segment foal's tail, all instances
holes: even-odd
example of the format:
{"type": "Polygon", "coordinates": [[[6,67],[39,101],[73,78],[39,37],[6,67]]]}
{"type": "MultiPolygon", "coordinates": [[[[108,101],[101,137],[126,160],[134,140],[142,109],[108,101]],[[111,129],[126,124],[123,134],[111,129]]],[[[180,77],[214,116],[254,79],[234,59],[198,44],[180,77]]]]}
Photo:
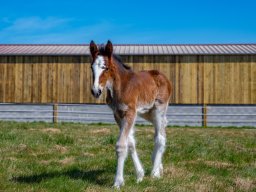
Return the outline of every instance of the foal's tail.
{"type": "Polygon", "coordinates": [[[158,88],[158,94],[157,99],[162,103],[169,103],[170,98],[172,93],[172,85],[171,83],[165,75],[157,70],[150,70],[149,73],[153,78],[158,88]]]}

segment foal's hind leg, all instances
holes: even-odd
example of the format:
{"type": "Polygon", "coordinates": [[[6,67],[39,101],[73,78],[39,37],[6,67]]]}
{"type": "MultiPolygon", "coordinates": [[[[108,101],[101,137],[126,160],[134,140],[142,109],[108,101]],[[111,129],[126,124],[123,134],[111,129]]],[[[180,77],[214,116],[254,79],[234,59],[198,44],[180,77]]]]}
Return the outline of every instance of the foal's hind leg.
{"type": "Polygon", "coordinates": [[[167,106],[165,105],[166,106],[160,105],[162,106],[158,106],[153,112],[153,122],[155,129],[155,138],[154,136],[155,142],[154,151],[152,157],[153,165],[152,174],[151,172],[152,177],[160,178],[163,171],[162,158],[163,154],[165,150],[166,140],[166,135],[165,128],[167,124],[166,113],[167,106]]]}

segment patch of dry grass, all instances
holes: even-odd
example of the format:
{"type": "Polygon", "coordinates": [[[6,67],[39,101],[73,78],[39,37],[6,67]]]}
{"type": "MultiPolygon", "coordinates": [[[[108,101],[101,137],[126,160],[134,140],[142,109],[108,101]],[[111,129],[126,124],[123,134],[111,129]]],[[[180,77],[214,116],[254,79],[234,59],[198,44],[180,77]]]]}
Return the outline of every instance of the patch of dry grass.
{"type": "Polygon", "coordinates": [[[254,180],[247,178],[242,178],[238,177],[234,179],[235,186],[236,188],[242,191],[242,190],[245,191],[251,191],[256,190],[256,182],[255,178],[254,180]]]}
{"type": "Polygon", "coordinates": [[[61,133],[61,130],[56,128],[45,128],[40,130],[43,132],[46,133],[61,133]]]}
{"type": "Polygon", "coordinates": [[[110,133],[110,128],[105,128],[103,127],[99,129],[92,129],[87,133],[94,134],[101,134],[106,135],[110,133]]]}

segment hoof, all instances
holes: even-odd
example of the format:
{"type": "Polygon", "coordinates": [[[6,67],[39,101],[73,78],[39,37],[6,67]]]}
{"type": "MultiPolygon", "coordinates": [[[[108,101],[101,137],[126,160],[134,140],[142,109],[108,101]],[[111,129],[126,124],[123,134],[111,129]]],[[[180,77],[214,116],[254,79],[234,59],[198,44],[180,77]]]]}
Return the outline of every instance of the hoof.
{"type": "Polygon", "coordinates": [[[137,175],[137,183],[139,183],[143,180],[144,176],[144,170],[142,170],[138,172],[137,175]]]}
{"type": "Polygon", "coordinates": [[[120,189],[121,186],[124,186],[124,180],[120,179],[117,179],[114,184],[113,187],[113,188],[118,189],[120,189]]]}
{"type": "Polygon", "coordinates": [[[156,170],[153,170],[151,173],[151,177],[155,179],[157,179],[161,178],[161,176],[160,171],[161,173],[160,168],[156,170]]]}
{"type": "Polygon", "coordinates": [[[159,168],[160,170],[160,174],[162,177],[163,173],[163,165],[161,163],[159,168]]]}

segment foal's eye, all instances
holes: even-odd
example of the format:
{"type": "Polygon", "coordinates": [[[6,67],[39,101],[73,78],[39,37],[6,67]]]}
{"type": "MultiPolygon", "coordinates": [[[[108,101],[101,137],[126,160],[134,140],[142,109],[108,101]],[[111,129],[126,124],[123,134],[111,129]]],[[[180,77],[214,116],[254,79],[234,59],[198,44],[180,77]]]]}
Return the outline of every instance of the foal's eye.
{"type": "Polygon", "coordinates": [[[106,70],[107,70],[109,69],[105,66],[101,66],[101,69],[106,70]]]}

